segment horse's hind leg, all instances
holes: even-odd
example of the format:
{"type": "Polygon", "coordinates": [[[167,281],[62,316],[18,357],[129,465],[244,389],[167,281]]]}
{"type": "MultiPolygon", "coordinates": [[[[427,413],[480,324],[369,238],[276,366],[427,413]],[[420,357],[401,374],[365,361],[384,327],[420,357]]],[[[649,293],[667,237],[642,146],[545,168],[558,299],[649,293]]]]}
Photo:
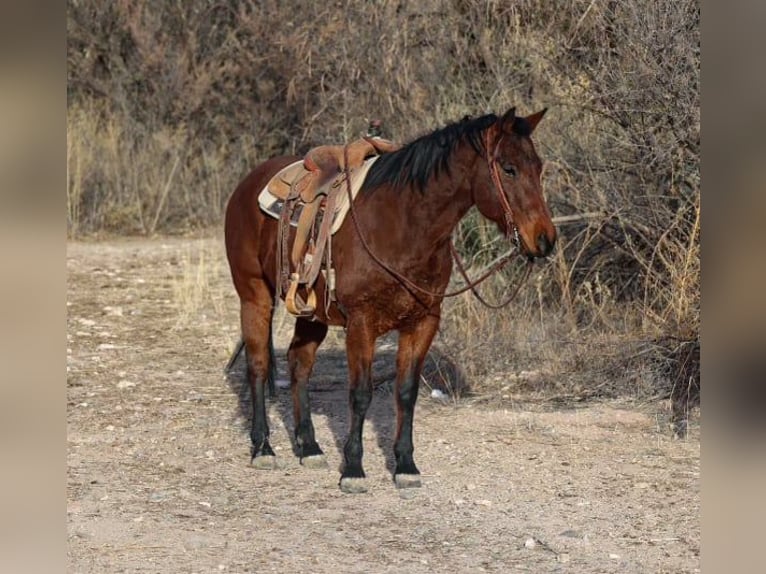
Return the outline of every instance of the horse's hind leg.
{"type": "Polygon", "coordinates": [[[341,490],[348,493],[366,492],[364,479],[365,475],[362,464],[363,452],[363,425],[367,411],[372,399],[372,385],[371,368],[374,351],[375,338],[370,331],[364,320],[349,320],[346,337],[346,344],[349,378],[350,428],[344,447],[344,463],[340,483],[341,490]]]}
{"type": "MultiPolygon", "coordinates": [[[[269,345],[269,365],[268,384],[269,396],[273,398],[276,397],[276,390],[275,383],[277,374],[275,353],[273,343],[273,334],[270,330],[269,345]]],[[[228,374],[232,370],[233,366],[245,347],[244,339],[240,339],[225,368],[224,372],[228,374]]],[[[245,355],[247,356],[246,348],[245,350],[245,355]]]]}
{"type": "Polygon", "coordinates": [[[252,464],[258,468],[274,468],[276,459],[269,442],[269,429],[266,411],[266,390],[270,369],[270,355],[269,348],[273,302],[272,295],[265,283],[259,282],[253,288],[254,296],[252,301],[241,301],[241,312],[242,332],[247,352],[247,377],[251,390],[253,410],[251,433],[252,451],[252,464]]]}
{"type": "Polygon", "coordinates": [[[312,371],[317,350],[327,334],[328,326],[322,323],[299,318],[296,322],[295,331],[288,352],[288,359],[290,371],[295,433],[296,454],[304,465],[314,467],[323,466],[327,464],[322,451],[315,439],[314,428],[311,418],[308,388],[308,381],[312,371]]]}
{"type": "Polygon", "coordinates": [[[397,418],[396,436],[394,446],[396,466],[394,477],[397,488],[417,487],[421,486],[420,473],[415,464],[413,456],[414,448],[412,439],[414,410],[418,395],[419,383],[424,360],[439,324],[438,316],[429,315],[413,328],[400,331],[397,359],[397,374],[395,394],[397,418]]]}

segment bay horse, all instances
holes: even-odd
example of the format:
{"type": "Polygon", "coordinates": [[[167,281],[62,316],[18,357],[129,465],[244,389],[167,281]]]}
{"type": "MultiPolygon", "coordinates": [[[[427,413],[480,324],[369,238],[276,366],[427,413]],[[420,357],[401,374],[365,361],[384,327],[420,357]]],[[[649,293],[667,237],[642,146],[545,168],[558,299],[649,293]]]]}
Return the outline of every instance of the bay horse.
{"type": "MultiPolygon", "coordinates": [[[[472,205],[505,233],[529,259],[547,257],[556,243],[556,232],[541,184],[542,163],[530,138],[546,110],[525,117],[517,116],[513,107],[501,116],[493,114],[463,119],[415,139],[397,151],[381,155],[372,166],[351,212],[333,238],[332,253],[336,273],[335,300],[327,304],[324,278],[321,273],[315,287],[318,303],[313,319],[298,318],[288,352],[296,453],[303,464],[324,463],[323,452],[316,440],[309,405],[308,383],[317,351],[331,326],[344,326],[348,369],[350,426],[343,452],[340,486],[344,492],[364,491],[362,430],[374,387],[371,371],[375,340],[391,330],[399,330],[395,390],[396,418],[394,482],[398,488],[420,486],[419,472],[413,457],[413,417],[424,360],[439,325],[442,303],[452,270],[451,233],[472,205]]],[[[259,210],[258,195],[275,173],[300,157],[272,157],[255,168],[238,186],[228,202],[225,220],[225,245],[233,282],[241,303],[241,329],[247,357],[247,377],[252,393],[251,463],[258,468],[274,468],[276,460],[270,442],[266,409],[266,387],[270,370],[269,348],[277,288],[277,251],[278,221],[259,210]]]]}

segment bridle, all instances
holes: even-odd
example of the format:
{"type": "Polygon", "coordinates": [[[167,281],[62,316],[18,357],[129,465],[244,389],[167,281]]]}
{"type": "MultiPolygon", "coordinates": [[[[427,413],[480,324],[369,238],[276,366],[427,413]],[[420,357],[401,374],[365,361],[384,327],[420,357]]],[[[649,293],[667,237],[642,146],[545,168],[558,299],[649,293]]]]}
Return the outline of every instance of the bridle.
{"type": "Polygon", "coordinates": [[[490,174],[504,213],[506,225],[506,236],[510,236],[516,246],[516,250],[510,252],[491,265],[488,270],[475,280],[471,280],[468,276],[462,261],[451,239],[450,240],[450,251],[453,258],[461,275],[466,282],[465,286],[450,292],[437,293],[419,286],[381,260],[371,249],[362,232],[355,209],[351,187],[351,180],[348,165],[348,146],[344,146],[344,174],[351,215],[360,241],[370,257],[381,267],[406,287],[431,297],[440,298],[452,297],[464,293],[470,289],[480,302],[487,307],[498,309],[506,306],[514,299],[529,276],[533,260],[528,258],[526,270],[521,282],[509,297],[501,303],[496,304],[487,302],[478,292],[476,288],[479,284],[504,267],[521,248],[519,232],[514,220],[512,210],[501,181],[496,158],[497,150],[502,139],[502,134],[498,139],[490,153],[490,135],[491,129],[487,128],[486,133],[485,148],[487,161],[490,174]]]}
{"type": "Polygon", "coordinates": [[[518,228],[515,223],[512,209],[504,190],[500,176],[497,158],[497,152],[504,135],[501,134],[490,152],[491,143],[490,134],[492,130],[487,128],[485,139],[486,158],[490,174],[502,208],[504,213],[506,226],[506,236],[511,235],[517,249],[521,249],[520,237],[518,228]]]}

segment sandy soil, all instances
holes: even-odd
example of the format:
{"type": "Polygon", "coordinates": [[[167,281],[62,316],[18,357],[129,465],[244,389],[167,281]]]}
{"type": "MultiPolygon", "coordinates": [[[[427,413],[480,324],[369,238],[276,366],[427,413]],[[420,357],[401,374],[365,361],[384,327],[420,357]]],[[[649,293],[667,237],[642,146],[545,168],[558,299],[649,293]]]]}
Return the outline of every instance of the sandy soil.
{"type": "MultiPolygon", "coordinates": [[[[638,405],[625,401],[536,408],[509,401],[442,403],[423,394],[418,403],[415,426],[416,460],[424,476],[422,489],[396,490],[390,477],[394,404],[385,380],[393,371],[393,346],[383,341],[374,367],[381,380],[365,430],[365,462],[370,492],[356,495],[342,494],[337,483],[347,417],[342,331],[332,333],[319,353],[311,396],[317,435],[329,461],[329,469],[301,468],[291,451],[292,418],[288,391],[283,388],[269,406],[273,442],[281,466],[273,471],[251,469],[241,361],[227,378],[222,369],[238,337],[238,303],[229,280],[221,240],[157,239],[68,244],[68,572],[125,572],[578,572],[700,572],[700,449],[698,424],[692,424],[688,440],[673,440],[655,412],[658,405],[638,405]]],[[[276,320],[280,376],[284,376],[284,349],[290,337],[290,319],[280,315],[276,320]]]]}

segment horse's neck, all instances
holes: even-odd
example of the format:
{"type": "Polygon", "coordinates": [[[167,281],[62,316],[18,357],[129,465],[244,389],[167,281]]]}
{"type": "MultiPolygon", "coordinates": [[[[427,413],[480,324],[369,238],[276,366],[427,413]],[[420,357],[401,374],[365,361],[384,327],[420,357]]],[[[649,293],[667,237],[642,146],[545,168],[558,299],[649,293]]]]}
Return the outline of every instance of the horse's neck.
{"type": "Polygon", "coordinates": [[[443,172],[430,180],[423,191],[411,188],[408,195],[410,204],[407,208],[415,213],[423,211],[431,214],[429,218],[422,222],[422,232],[432,234],[435,240],[448,238],[472,206],[474,202],[471,190],[471,182],[474,178],[475,167],[473,163],[464,164],[456,162],[450,168],[450,174],[443,172]]]}
{"type": "Polygon", "coordinates": [[[472,150],[462,149],[450,158],[449,171],[443,170],[436,175],[432,175],[422,190],[412,181],[404,187],[382,185],[374,190],[372,204],[365,208],[364,219],[369,222],[375,221],[380,227],[391,229],[391,235],[387,237],[388,243],[403,246],[412,241],[444,246],[459,222],[474,204],[472,185],[477,178],[480,157],[472,150]]]}

